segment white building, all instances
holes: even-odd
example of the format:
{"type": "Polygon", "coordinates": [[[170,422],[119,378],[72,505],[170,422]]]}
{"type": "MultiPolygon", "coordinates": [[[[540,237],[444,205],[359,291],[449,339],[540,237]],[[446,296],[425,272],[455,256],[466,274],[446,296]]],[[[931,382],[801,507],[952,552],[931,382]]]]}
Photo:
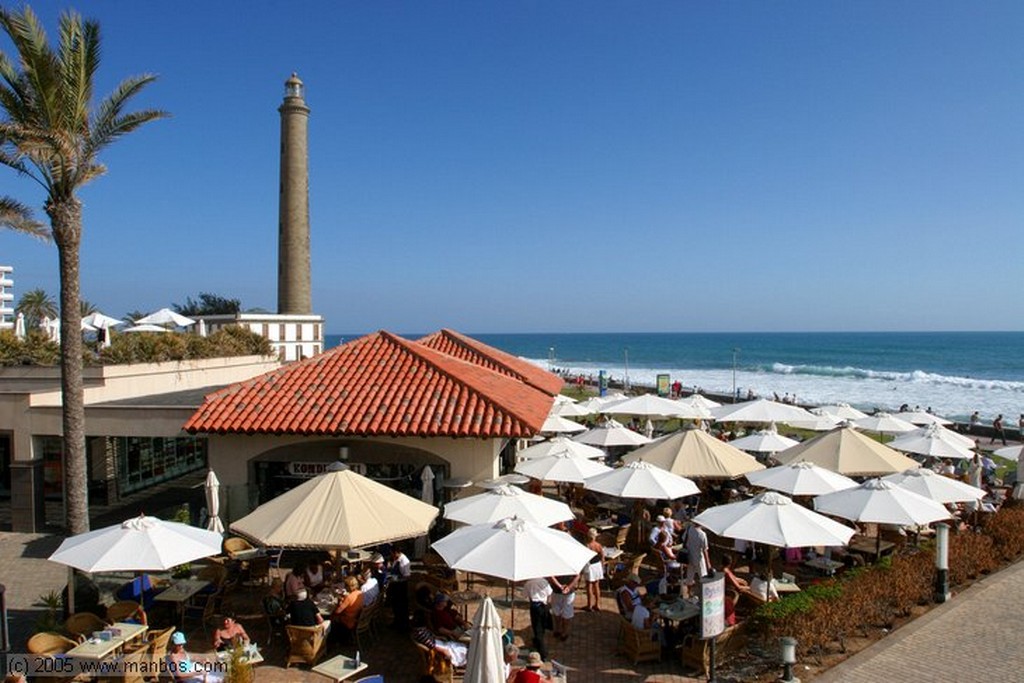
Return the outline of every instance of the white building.
{"type": "Polygon", "coordinates": [[[12,329],[14,326],[14,298],[13,289],[14,285],[13,274],[14,267],[0,265],[0,329],[12,329]]]}
{"type": "Polygon", "coordinates": [[[313,314],[237,313],[239,314],[209,315],[197,316],[205,321],[208,330],[212,333],[222,328],[236,325],[241,326],[269,340],[276,354],[280,360],[288,362],[309,358],[322,353],[324,349],[323,328],[323,317],[313,314]]]}

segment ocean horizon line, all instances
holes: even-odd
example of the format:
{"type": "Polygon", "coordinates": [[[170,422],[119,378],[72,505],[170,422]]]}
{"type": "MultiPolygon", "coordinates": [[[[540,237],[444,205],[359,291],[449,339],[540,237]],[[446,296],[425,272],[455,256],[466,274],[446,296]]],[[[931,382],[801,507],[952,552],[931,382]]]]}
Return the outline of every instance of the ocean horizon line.
{"type": "MultiPolygon", "coordinates": [[[[804,334],[839,335],[869,335],[916,334],[924,335],[937,334],[947,335],[954,334],[1023,334],[1024,330],[897,330],[800,330],[766,331],[749,330],[741,331],[644,331],[640,330],[618,331],[524,331],[505,332],[485,331],[470,331],[449,327],[437,329],[453,329],[469,336],[480,335],[491,336],[530,335],[702,335],[781,335],[804,334]]],[[[325,332],[325,336],[351,338],[357,338],[380,331],[386,328],[379,328],[371,331],[355,332],[325,332]]],[[[402,337],[424,336],[433,333],[436,329],[431,331],[409,332],[393,332],[402,337]]]]}

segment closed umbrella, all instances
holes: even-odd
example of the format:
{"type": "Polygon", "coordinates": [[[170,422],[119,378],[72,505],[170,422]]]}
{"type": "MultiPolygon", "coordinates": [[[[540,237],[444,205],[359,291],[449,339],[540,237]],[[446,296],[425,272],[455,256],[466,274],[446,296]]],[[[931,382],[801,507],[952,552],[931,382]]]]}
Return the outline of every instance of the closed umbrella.
{"type": "Polygon", "coordinates": [[[813,463],[823,468],[849,476],[875,476],[899,472],[918,466],[916,462],[902,454],[849,427],[840,427],[779,453],[775,457],[782,464],[791,464],[802,460],[813,463]]]}
{"type": "Polygon", "coordinates": [[[467,656],[467,662],[463,679],[465,683],[505,683],[503,635],[504,631],[500,616],[490,596],[486,596],[482,602],[473,619],[473,625],[470,629],[470,639],[467,656]]]}
{"type": "Polygon", "coordinates": [[[220,483],[213,469],[209,469],[204,485],[209,521],[208,519],[207,529],[219,534],[224,534],[224,527],[220,516],[220,497],[219,493],[220,483]]]}
{"type": "Polygon", "coordinates": [[[208,333],[207,329],[207,325],[205,319],[199,319],[197,327],[197,332],[200,337],[207,337],[208,333]]]}
{"type": "Polygon", "coordinates": [[[578,457],[593,459],[606,457],[606,453],[602,449],[584,444],[562,436],[558,436],[549,440],[536,444],[518,452],[517,457],[521,460],[529,460],[564,453],[578,457]]]}
{"type": "Polygon", "coordinates": [[[942,504],[964,502],[978,501],[987,494],[984,490],[952,478],[940,475],[927,468],[918,468],[884,477],[883,481],[891,482],[942,504]]]}
{"type": "MultiPolygon", "coordinates": [[[[435,476],[433,471],[428,464],[423,469],[420,476],[421,482],[421,500],[428,505],[434,505],[434,484],[435,476]]],[[[422,536],[416,539],[416,554],[421,557],[426,553],[426,536],[422,536]]]]}
{"type": "Polygon", "coordinates": [[[22,312],[18,312],[16,317],[14,331],[15,337],[18,339],[24,339],[26,336],[26,328],[25,317],[22,312]]]}
{"type": "Polygon", "coordinates": [[[785,450],[798,444],[798,441],[778,434],[773,422],[768,429],[755,432],[747,436],[729,441],[730,445],[745,451],[752,452],[774,453],[785,450]]]}
{"type": "Polygon", "coordinates": [[[731,479],[752,471],[764,469],[764,465],[748,454],[698,429],[689,429],[676,432],[656,440],[624,456],[623,461],[628,462],[642,460],[681,476],[690,478],[731,479]]]}
{"type": "Polygon", "coordinates": [[[604,448],[626,446],[637,446],[649,443],[650,439],[625,427],[621,424],[614,420],[607,420],[605,423],[576,436],[574,440],[581,443],[604,448]]]}
{"type": "Polygon", "coordinates": [[[753,485],[778,491],[793,496],[815,496],[858,486],[857,482],[843,475],[805,461],[800,461],[795,463],[747,473],[746,478],[753,485]]]}
{"type": "Polygon", "coordinates": [[[584,485],[585,489],[624,498],[659,499],[673,500],[679,498],[699,494],[700,490],[692,480],[685,478],[641,460],[636,460],[620,467],[588,479],[584,485]]]}
{"type": "Polygon", "coordinates": [[[450,502],[444,508],[444,518],[468,524],[476,524],[494,522],[511,517],[517,517],[542,526],[550,526],[556,523],[573,519],[574,515],[568,505],[563,502],[532,494],[512,485],[504,484],[488,490],[483,493],[450,502]]]}
{"type": "Polygon", "coordinates": [[[515,472],[544,481],[548,481],[568,483],[584,483],[588,478],[611,470],[607,466],[590,459],[574,456],[564,453],[560,453],[519,463],[515,466],[515,472]]]}

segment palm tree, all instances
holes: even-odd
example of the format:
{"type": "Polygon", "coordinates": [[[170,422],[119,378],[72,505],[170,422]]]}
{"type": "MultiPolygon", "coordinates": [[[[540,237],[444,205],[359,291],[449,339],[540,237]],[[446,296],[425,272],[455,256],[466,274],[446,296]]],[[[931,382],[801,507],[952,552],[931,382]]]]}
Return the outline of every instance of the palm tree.
{"type": "Polygon", "coordinates": [[[19,12],[0,7],[0,25],[14,47],[17,62],[0,52],[0,163],[37,182],[46,192],[44,208],[58,253],[60,285],[61,333],[61,355],[66,523],[71,535],[89,530],[82,365],[79,262],[82,227],[82,204],[76,192],[107,170],[98,160],[99,152],[124,135],[166,114],[153,110],[125,113],[127,102],[156,78],[150,75],[131,77],[119,83],[110,95],[93,106],[94,77],[100,62],[100,25],[73,12],[62,13],[59,23],[59,45],[51,46],[46,33],[33,11],[27,7],[19,12]]]}
{"type": "Polygon", "coordinates": [[[88,316],[98,312],[99,309],[92,303],[84,299],[80,299],[80,314],[83,319],[88,316]]]}
{"type": "Polygon", "coordinates": [[[49,230],[42,224],[34,220],[30,209],[12,198],[0,196],[0,228],[5,228],[28,234],[46,241],[50,239],[49,230]]]}
{"type": "Polygon", "coordinates": [[[54,319],[58,317],[58,307],[53,298],[42,289],[27,290],[20,298],[14,310],[24,315],[27,330],[38,328],[43,318],[54,319]]]}

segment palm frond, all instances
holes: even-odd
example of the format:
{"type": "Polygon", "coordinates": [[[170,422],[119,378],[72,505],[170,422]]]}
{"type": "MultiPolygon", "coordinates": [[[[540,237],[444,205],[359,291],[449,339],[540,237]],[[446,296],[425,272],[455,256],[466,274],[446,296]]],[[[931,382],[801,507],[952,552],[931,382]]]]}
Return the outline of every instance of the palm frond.
{"type": "Polygon", "coordinates": [[[0,196],[0,228],[6,228],[33,236],[47,242],[51,241],[50,230],[43,224],[34,220],[30,209],[23,204],[9,197],[0,196]]]}

